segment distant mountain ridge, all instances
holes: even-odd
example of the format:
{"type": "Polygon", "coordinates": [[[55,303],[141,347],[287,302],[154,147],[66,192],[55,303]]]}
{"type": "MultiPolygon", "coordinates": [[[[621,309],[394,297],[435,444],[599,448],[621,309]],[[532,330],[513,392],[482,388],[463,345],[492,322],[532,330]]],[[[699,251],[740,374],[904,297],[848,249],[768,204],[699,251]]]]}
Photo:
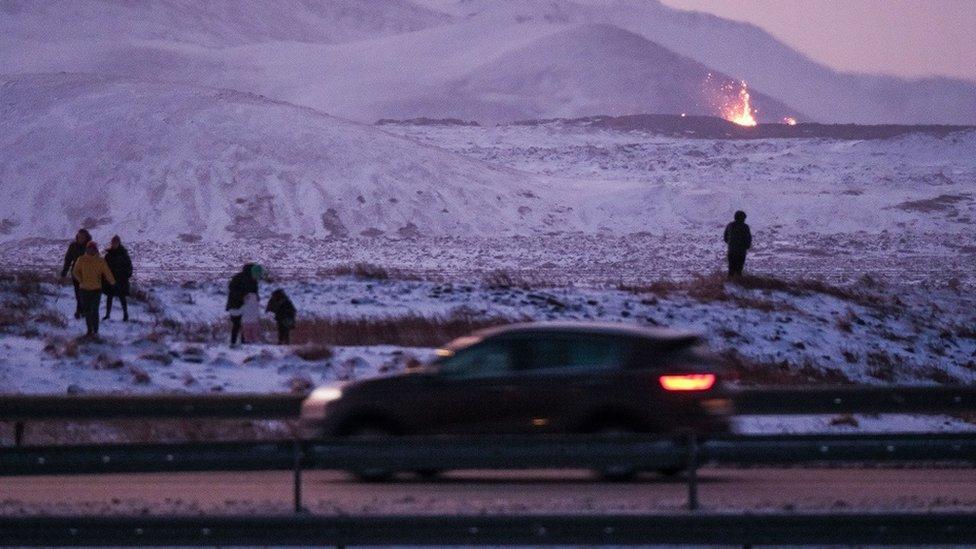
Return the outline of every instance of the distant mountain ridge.
{"type": "Polygon", "coordinates": [[[530,117],[569,117],[649,113],[718,115],[717,109],[700,110],[699,73],[679,68],[692,60],[714,73],[748,81],[761,122],[772,122],[785,113],[821,122],[976,124],[976,83],[943,78],[916,80],[840,73],[813,62],[755,26],[670,8],[655,0],[243,0],[125,2],[113,0],[0,0],[0,70],[9,74],[69,71],[166,80],[249,91],[365,122],[386,118],[477,118],[486,123],[530,117]],[[562,42],[552,43],[558,33],[568,33],[562,42]],[[638,46],[632,43],[637,35],[646,41],[638,46]]]}
{"type": "Polygon", "coordinates": [[[608,23],[635,33],[714,69],[746,80],[750,85],[821,122],[880,124],[976,124],[976,82],[942,77],[908,79],[889,76],[839,72],[813,61],[755,25],[728,20],[710,14],[680,10],[663,5],[659,0],[412,0],[418,5],[442,11],[462,20],[515,21],[522,23],[537,21],[572,23],[608,23]]]}

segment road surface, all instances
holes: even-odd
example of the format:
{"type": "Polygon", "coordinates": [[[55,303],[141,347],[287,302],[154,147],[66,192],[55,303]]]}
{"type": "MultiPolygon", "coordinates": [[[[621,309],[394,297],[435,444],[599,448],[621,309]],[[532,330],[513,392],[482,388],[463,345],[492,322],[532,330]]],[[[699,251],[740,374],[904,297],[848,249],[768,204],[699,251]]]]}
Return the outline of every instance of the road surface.
{"type": "MultiPolygon", "coordinates": [[[[317,471],[303,474],[303,504],[313,513],[523,513],[655,512],[681,510],[687,501],[687,485],[682,477],[668,478],[648,475],[627,483],[600,482],[584,471],[503,472],[475,471],[452,473],[432,482],[408,477],[386,484],[358,483],[340,472],[317,471]]],[[[0,478],[0,514],[43,513],[223,513],[288,512],[292,505],[292,474],[285,472],[251,472],[247,473],[211,473],[129,474],[0,478]]],[[[700,499],[703,509],[827,510],[880,509],[895,510],[976,509],[976,469],[734,469],[704,468],[700,474],[700,499]]]]}

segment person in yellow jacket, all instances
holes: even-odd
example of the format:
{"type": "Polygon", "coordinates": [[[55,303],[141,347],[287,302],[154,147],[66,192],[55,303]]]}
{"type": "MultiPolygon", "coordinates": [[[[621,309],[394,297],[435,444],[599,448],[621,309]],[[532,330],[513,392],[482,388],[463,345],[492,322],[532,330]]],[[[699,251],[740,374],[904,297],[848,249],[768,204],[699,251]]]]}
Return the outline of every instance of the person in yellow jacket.
{"type": "Polygon", "coordinates": [[[81,311],[86,321],[88,336],[97,336],[99,329],[99,318],[100,300],[103,287],[103,280],[114,286],[116,281],[106,261],[99,256],[97,244],[93,241],[89,241],[86,245],[85,253],[75,261],[72,271],[74,279],[78,282],[80,297],[81,311]]]}

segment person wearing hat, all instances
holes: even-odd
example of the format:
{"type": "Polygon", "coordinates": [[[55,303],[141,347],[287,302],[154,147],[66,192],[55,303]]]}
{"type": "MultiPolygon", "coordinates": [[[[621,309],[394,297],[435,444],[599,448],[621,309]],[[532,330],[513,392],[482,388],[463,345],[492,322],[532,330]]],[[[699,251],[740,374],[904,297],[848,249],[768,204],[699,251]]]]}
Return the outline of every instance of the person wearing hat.
{"type": "Polygon", "coordinates": [[[749,225],[745,223],[746,213],[740,210],[735,212],[733,221],[726,226],[723,239],[728,246],[728,278],[730,278],[742,276],[747,253],[750,248],[752,243],[752,237],[749,225]]]}
{"type": "MultiPolygon", "coordinates": [[[[87,243],[92,240],[91,234],[85,229],[80,229],[77,233],[75,239],[70,243],[64,256],[63,267],[61,274],[62,279],[67,276],[72,269],[77,259],[84,255],[87,243]]],[[[76,280],[72,277],[72,281],[76,301],[75,318],[80,320],[81,316],[81,301],[79,287],[76,280]]]]}
{"type": "Polygon", "coordinates": [[[78,282],[81,312],[86,321],[87,331],[87,336],[97,336],[99,329],[99,312],[103,282],[106,281],[114,287],[116,281],[106,261],[99,256],[97,244],[92,240],[86,243],[85,253],[75,261],[72,270],[73,278],[78,282]]]}
{"type": "MultiPolygon", "coordinates": [[[[257,297],[259,288],[258,283],[263,274],[263,269],[260,265],[252,263],[246,263],[241,270],[231,278],[228,287],[228,297],[225,309],[229,314],[231,322],[231,346],[236,345],[241,332],[242,324],[242,312],[245,296],[252,293],[257,297]]],[[[244,338],[240,337],[240,343],[245,343],[244,338]]]]}

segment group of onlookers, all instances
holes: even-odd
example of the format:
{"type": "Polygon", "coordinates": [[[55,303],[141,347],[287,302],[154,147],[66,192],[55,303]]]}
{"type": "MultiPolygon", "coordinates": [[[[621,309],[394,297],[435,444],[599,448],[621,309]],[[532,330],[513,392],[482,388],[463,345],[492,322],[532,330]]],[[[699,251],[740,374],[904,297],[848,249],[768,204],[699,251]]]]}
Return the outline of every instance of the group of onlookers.
{"type": "Polygon", "coordinates": [[[65,277],[71,272],[76,302],[75,319],[85,318],[88,336],[97,335],[99,330],[99,312],[102,293],[108,297],[104,320],[110,319],[114,297],[118,297],[123,311],[123,321],[129,321],[127,301],[133,269],[132,261],[119,236],[113,236],[103,258],[99,254],[99,250],[89,231],[81,228],[65,253],[61,277],[65,277]]]}
{"type": "MultiPolygon", "coordinates": [[[[98,247],[88,230],[80,229],[66,251],[61,274],[62,278],[71,273],[76,300],[75,319],[85,318],[88,336],[96,336],[99,331],[99,312],[102,293],[107,296],[104,320],[110,319],[114,298],[118,297],[123,313],[123,321],[129,321],[129,313],[126,299],[130,291],[130,280],[133,275],[133,263],[119,236],[114,236],[103,258],[99,253],[98,247]]],[[[259,282],[263,275],[263,269],[259,264],[248,263],[230,281],[226,308],[231,320],[231,345],[248,342],[255,343],[262,341],[259,282]]],[[[272,293],[265,310],[275,316],[279,344],[289,344],[291,331],[296,324],[296,308],[282,288],[272,293]]]]}
{"type": "MultiPolygon", "coordinates": [[[[129,320],[126,297],[129,293],[133,267],[131,259],[119,236],[114,236],[104,258],[99,256],[98,247],[87,230],[81,228],[66,252],[61,276],[65,277],[71,271],[76,299],[75,319],[85,317],[88,335],[98,335],[100,299],[102,292],[107,295],[106,320],[110,318],[114,296],[118,297],[122,307],[124,322],[129,320]]],[[[231,323],[230,344],[262,342],[259,283],[264,273],[260,264],[248,263],[229,281],[226,307],[231,323]]],[[[726,226],[723,237],[728,246],[728,278],[741,276],[748,251],[752,244],[752,235],[744,212],[736,210],[733,221],[726,226]]],[[[296,324],[296,308],[282,289],[277,289],[272,294],[264,311],[275,315],[279,344],[289,344],[291,331],[296,324]]]]}
{"type": "MultiPolygon", "coordinates": [[[[260,264],[247,263],[231,279],[228,286],[228,297],[225,309],[229,314],[231,322],[231,345],[236,345],[239,339],[241,343],[253,343],[262,341],[262,331],[260,325],[259,282],[263,275],[263,268],[260,264]]],[[[278,344],[290,344],[290,333],[296,322],[296,309],[284,290],[279,288],[273,292],[264,311],[274,315],[276,321],[278,337],[278,344]]]]}

